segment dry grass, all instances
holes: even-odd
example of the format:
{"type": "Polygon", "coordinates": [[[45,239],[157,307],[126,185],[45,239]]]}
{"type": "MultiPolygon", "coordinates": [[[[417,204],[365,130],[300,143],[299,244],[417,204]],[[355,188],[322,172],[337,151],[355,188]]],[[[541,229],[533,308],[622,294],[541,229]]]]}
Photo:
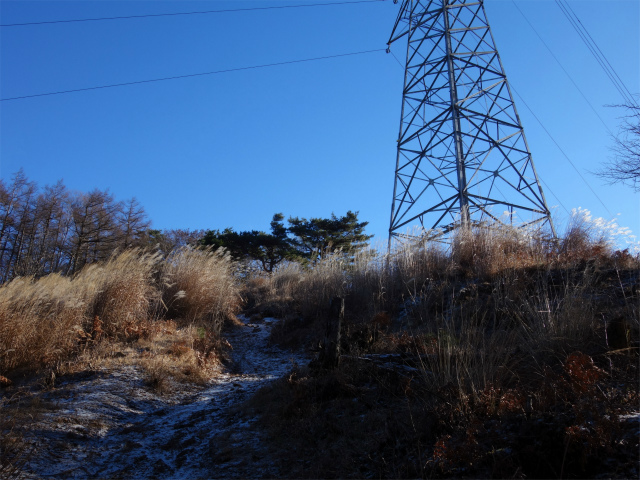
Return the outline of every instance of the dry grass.
{"type": "Polygon", "coordinates": [[[190,325],[185,327],[175,328],[172,333],[169,329],[151,336],[148,340],[141,340],[137,343],[148,352],[140,363],[147,374],[147,383],[154,389],[162,392],[170,390],[172,382],[204,384],[220,367],[225,355],[225,346],[216,335],[201,326],[190,325]]]}
{"type": "Polygon", "coordinates": [[[495,225],[489,224],[481,227],[476,226],[470,229],[459,229],[453,239],[452,246],[451,260],[459,271],[468,276],[481,279],[495,275],[504,270],[516,268],[521,269],[540,266],[546,262],[546,256],[553,244],[553,240],[541,231],[513,227],[506,225],[495,225]]]}
{"type": "MultiPolygon", "coordinates": [[[[627,253],[617,252],[587,223],[575,221],[562,239],[552,241],[542,232],[492,225],[458,233],[449,251],[436,242],[421,241],[400,245],[388,255],[369,251],[362,252],[353,259],[338,253],[324,258],[309,269],[290,263],[270,276],[251,279],[244,287],[256,313],[263,307],[270,314],[281,313],[281,317],[298,316],[302,321],[290,322],[292,335],[297,326],[321,322],[326,315],[332,296],[346,296],[346,348],[356,341],[363,351],[380,349],[380,331],[398,332],[407,331],[414,336],[429,335],[440,347],[440,360],[449,356],[457,362],[456,372],[465,371],[465,383],[481,390],[503,372],[488,373],[487,368],[496,370],[525,356],[528,362],[556,361],[573,348],[597,351],[605,346],[604,325],[620,315],[632,338],[638,338],[637,302],[632,300],[637,294],[629,284],[633,284],[640,261],[627,253]],[[483,350],[502,357],[476,361],[483,350]],[[518,345],[518,352],[495,349],[494,345],[518,345]],[[383,326],[376,320],[388,315],[392,320],[383,326]],[[464,352],[474,351],[472,356],[464,352]]],[[[280,338],[288,333],[278,331],[280,338]]]]}
{"type": "Polygon", "coordinates": [[[141,367],[147,386],[158,393],[171,393],[185,384],[204,385],[221,368],[222,362],[226,360],[227,345],[209,330],[201,326],[189,325],[180,327],[173,320],[156,320],[150,324],[147,333],[142,337],[126,341],[118,340],[104,341],[97,344],[92,348],[83,350],[79,355],[57,366],[55,373],[58,378],[89,370],[107,370],[116,369],[126,366],[136,366],[141,367]]]}
{"type": "Polygon", "coordinates": [[[170,318],[178,320],[185,324],[200,322],[206,323],[218,334],[224,321],[234,318],[240,307],[241,303],[237,282],[232,274],[233,268],[231,257],[221,249],[215,251],[207,250],[196,250],[189,248],[182,248],[172,254],[163,264],[162,275],[163,288],[162,295],[163,302],[167,310],[166,315],[170,318]]]}
{"type": "Polygon", "coordinates": [[[158,256],[129,251],[112,258],[104,264],[89,266],[72,279],[54,274],[38,279],[32,277],[18,278],[0,288],[0,371],[7,372],[16,368],[36,369],[40,367],[54,365],[75,352],[98,342],[102,337],[121,338],[140,336],[144,329],[150,302],[156,292],[151,280],[153,271],[158,261],[158,256]]]}
{"type": "Polygon", "coordinates": [[[286,345],[293,337],[313,347],[321,338],[331,296],[345,296],[345,320],[342,334],[343,364],[334,371],[302,369],[266,390],[248,408],[258,409],[271,433],[271,440],[285,460],[286,470],[296,477],[527,477],[583,477],[593,471],[612,477],[630,476],[637,464],[637,443],[632,426],[614,420],[622,412],[637,411],[640,278],[640,257],[616,250],[588,223],[575,222],[560,240],[552,241],[542,233],[491,227],[458,234],[450,250],[432,241],[400,245],[389,255],[366,252],[352,260],[336,255],[312,270],[289,266],[270,277],[246,283],[257,313],[262,305],[276,305],[287,317],[273,339],[286,345]],[[397,365],[379,359],[381,354],[391,355],[397,365]],[[612,465],[611,458],[631,459],[612,465]]]}
{"type": "Polygon", "coordinates": [[[5,373],[20,367],[35,368],[56,362],[68,355],[77,345],[75,330],[81,329],[85,316],[85,301],[82,290],[77,283],[55,274],[38,280],[31,277],[16,279],[0,288],[0,372],[5,373]]]}
{"type": "Polygon", "coordinates": [[[157,295],[157,290],[154,284],[153,276],[158,267],[160,260],[159,254],[146,253],[136,250],[128,250],[109,259],[106,263],[90,265],[84,269],[73,280],[84,289],[83,296],[86,302],[86,310],[93,329],[93,320],[98,316],[102,335],[113,337],[139,336],[145,328],[144,324],[147,320],[151,303],[157,295]]]}
{"type": "Polygon", "coordinates": [[[183,365],[175,365],[171,352],[167,353],[171,370],[178,370],[198,379],[204,375],[205,368],[220,351],[220,329],[223,321],[232,317],[239,307],[240,300],[229,257],[223,254],[189,249],[182,249],[164,261],[159,255],[132,249],[114,256],[105,263],[90,265],[72,278],[54,274],[37,279],[32,277],[18,278],[0,287],[0,375],[6,376],[18,371],[33,372],[45,367],[59,369],[63,361],[93,352],[99,358],[101,351],[121,349],[120,342],[136,342],[151,338],[157,339],[161,329],[167,331],[167,324],[161,321],[164,313],[179,321],[185,333],[178,341],[184,342],[193,357],[180,359],[183,365]],[[159,308],[163,301],[167,308],[159,308]]]}

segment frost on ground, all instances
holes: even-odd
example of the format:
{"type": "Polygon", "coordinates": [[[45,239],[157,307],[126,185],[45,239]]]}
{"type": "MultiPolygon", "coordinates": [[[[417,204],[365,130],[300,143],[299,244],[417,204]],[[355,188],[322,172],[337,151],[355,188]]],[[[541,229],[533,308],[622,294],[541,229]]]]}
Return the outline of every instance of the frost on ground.
{"type": "Polygon", "coordinates": [[[295,362],[305,362],[305,357],[268,345],[268,334],[274,319],[266,319],[259,324],[252,324],[243,318],[245,324],[225,336],[233,347],[231,367],[204,387],[185,387],[178,393],[160,395],[149,390],[139,367],[130,366],[78,375],[69,379],[63,378],[52,390],[36,393],[35,402],[38,411],[24,436],[33,448],[23,469],[26,478],[145,478],[278,477],[278,472],[265,453],[266,449],[253,425],[255,419],[248,419],[233,409],[268,382],[287,373],[295,362]]]}

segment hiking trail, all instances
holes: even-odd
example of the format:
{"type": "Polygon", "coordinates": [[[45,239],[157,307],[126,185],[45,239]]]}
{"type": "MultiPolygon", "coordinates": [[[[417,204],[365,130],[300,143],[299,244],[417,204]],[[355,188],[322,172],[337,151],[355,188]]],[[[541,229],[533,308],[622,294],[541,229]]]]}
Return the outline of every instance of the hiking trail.
{"type": "Polygon", "coordinates": [[[29,478],[119,478],[178,478],[279,477],[277,467],[268,457],[259,433],[253,426],[257,418],[247,418],[233,409],[267,383],[287,373],[295,363],[301,364],[309,360],[303,354],[290,352],[269,344],[267,337],[276,319],[266,318],[258,323],[250,323],[245,317],[239,317],[244,324],[223,335],[233,346],[231,366],[211,380],[206,386],[185,385],[180,391],[169,394],[155,393],[145,386],[143,372],[136,366],[88,372],[61,378],[54,389],[35,393],[44,410],[28,428],[27,437],[34,449],[24,470],[29,478]]]}

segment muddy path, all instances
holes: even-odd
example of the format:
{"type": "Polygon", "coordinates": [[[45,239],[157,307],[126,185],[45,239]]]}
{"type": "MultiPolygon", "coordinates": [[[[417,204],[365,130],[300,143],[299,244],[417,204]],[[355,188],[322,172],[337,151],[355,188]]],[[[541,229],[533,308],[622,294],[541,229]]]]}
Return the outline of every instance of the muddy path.
{"type": "Polygon", "coordinates": [[[34,449],[24,469],[27,478],[216,478],[279,477],[277,469],[267,456],[265,446],[253,424],[257,420],[233,412],[235,408],[268,382],[280,377],[290,370],[294,362],[302,363],[308,360],[305,356],[268,345],[268,335],[274,319],[266,319],[258,324],[247,323],[246,318],[244,325],[225,335],[233,347],[231,367],[204,387],[187,387],[176,393],[162,395],[149,390],[138,367],[129,366],[114,370],[94,372],[59,382],[54,389],[36,394],[40,412],[25,434],[34,449]]]}

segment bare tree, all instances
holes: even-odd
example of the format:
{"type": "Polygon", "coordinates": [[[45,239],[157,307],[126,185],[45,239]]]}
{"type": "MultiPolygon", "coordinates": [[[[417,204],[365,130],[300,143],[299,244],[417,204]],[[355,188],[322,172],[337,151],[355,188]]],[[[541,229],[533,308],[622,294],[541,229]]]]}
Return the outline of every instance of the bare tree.
{"type": "MultiPolygon", "coordinates": [[[[124,202],[116,201],[110,192],[96,189],[88,193],[69,191],[61,180],[53,186],[46,186],[41,192],[35,183],[28,180],[24,172],[20,169],[8,183],[0,179],[0,284],[18,276],[36,275],[40,276],[55,272],[73,274],[87,264],[106,260],[116,251],[134,247],[150,247],[156,243],[154,235],[159,238],[164,236],[161,232],[149,230],[150,222],[144,209],[135,198],[124,202]]],[[[172,244],[191,243],[198,232],[172,231],[169,236],[172,244]]]]}
{"type": "Polygon", "coordinates": [[[87,194],[81,194],[73,203],[71,207],[71,215],[73,219],[71,241],[72,248],[67,273],[73,273],[78,271],[86,264],[106,259],[117,247],[120,236],[116,218],[118,213],[121,209],[121,204],[114,201],[113,195],[108,192],[96,189],[87,194]]]}
{"type": "Polygon", "coordinates": [[[628,114],[623,117],[623,121],[620,132],[614,139],[614,143],[612,150],[614,154],[612,159],[608,162],[604,164],[604,168],[595,173],[599,176],[607,180],[609,184],[615,184],[619,183],[627,185],[634,189],[636,192],[640,192],[640,106],[633,104],[627,104],[618,106],[626,109],[628,114]]]}
{"type": "Polygon", "coordinates": [[[60,251],[63,250],[65,237],[60,235],[64,228],[65,221],[69,216],[64,212],[69,210],[68,202],[70,194],[61,179],[53,187],[49,186],[45,186],[44,192],[38,198],[38,216],[39,220],[38,231],[38,250],[32,255],[37,263],[38,269],[36,274],[41,275],[53,272],[57,270],[57,261],[60,251]]]}
{"type": "Polygon", "coordinates": [[[122,204],[122,208],[118,219],[121,231],[121,247],[125,249],[132,247],[144,246],[144,238],[145,233],[149,228],[151,223],[148,219],[144,209],[134,197],[122,204]]]}
{"type": "Polygon", "coordinates": [[[173,251],[184,246],[189,246],[196,247],[200,245],[199,240],[207,233],[203,230],[176,229],[160,230],[148,229],[141,239],[148,247],[158,249],[164,256],[168,255],[173,251]]]}
{"type": "Polygon", "coordinates": [[[13,239],[11,253],[10,251],[9,263],[13,265],[13,276],[22,276],[34,274],[36,269],[32,255],[36,242],[38,218],[38,207],[35,184],[31,186],[16,212],[17,216],[16,233],[13,239]]]}
{"type": "Polygon", "coordinates": [[[11,184],[7,187],[0,181],[0,264],[2,280],[8,279],[13,273],[13,269],[16,259],[25,244],[25,235],[27,231],[27,225],[33,227],[33,217],[34,199],[37,188],[35,183],[29,181],[21,168],[13,177],[11,184]]]}

